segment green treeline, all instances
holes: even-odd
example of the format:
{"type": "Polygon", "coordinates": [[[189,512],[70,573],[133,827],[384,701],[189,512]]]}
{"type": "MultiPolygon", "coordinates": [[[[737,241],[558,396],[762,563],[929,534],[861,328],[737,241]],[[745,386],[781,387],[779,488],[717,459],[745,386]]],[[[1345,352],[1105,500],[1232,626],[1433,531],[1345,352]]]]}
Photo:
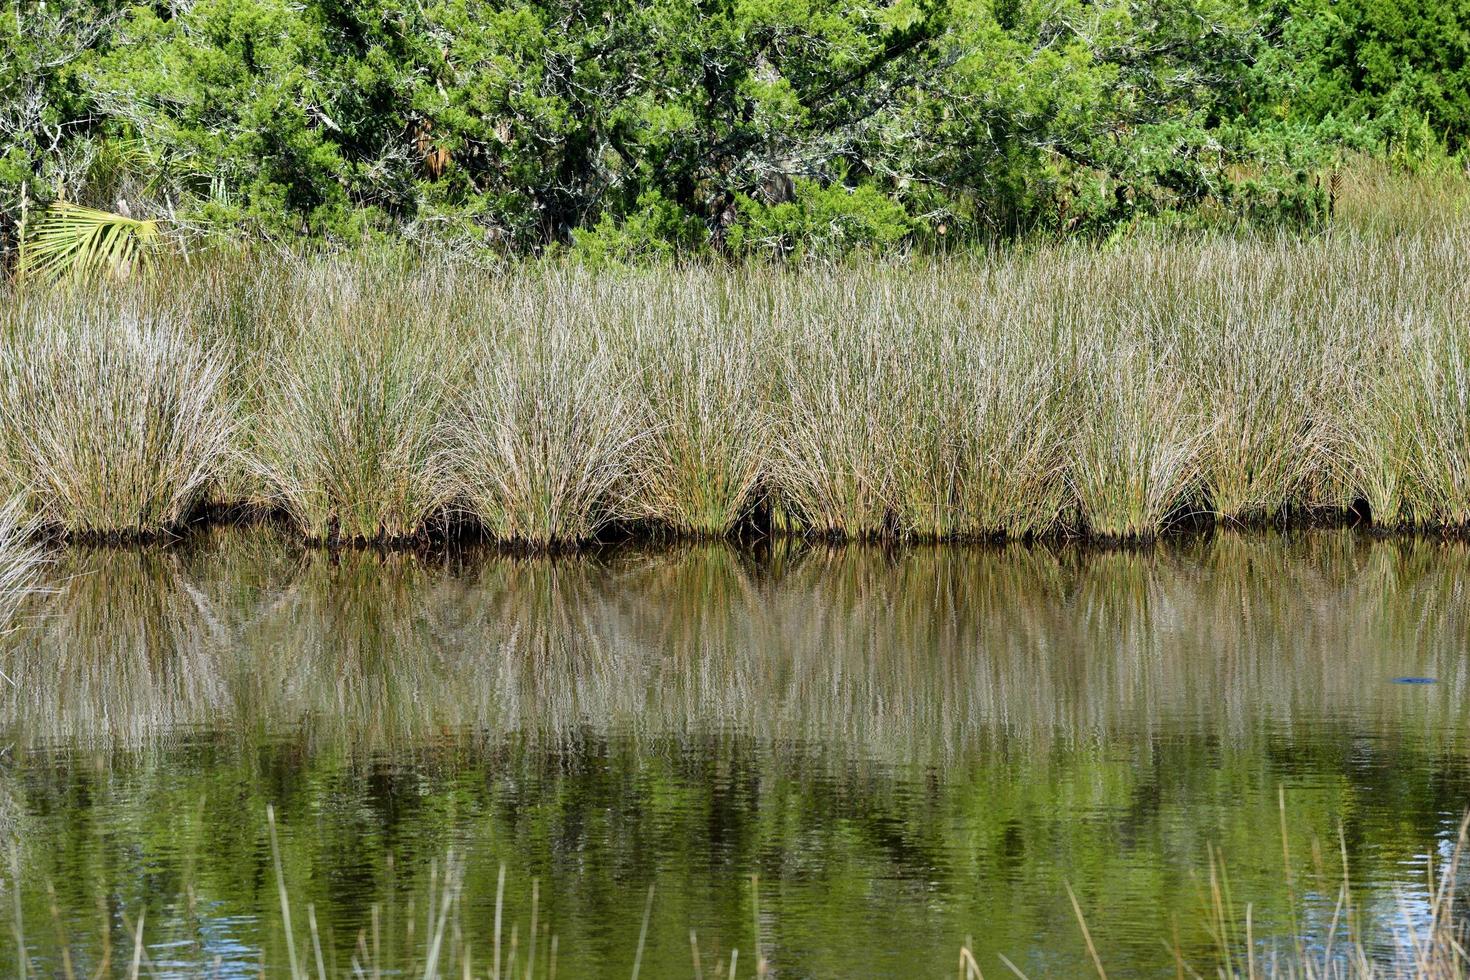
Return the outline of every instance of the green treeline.
{"type": "Polygon", "coordinates": [[[1034,231],[1100,234],[1141,222],[1319,222],[1331,210],[1336,166],[1345,152],[1369,152],[1412,167],[1461,154],[1470,134],[1470,0],[851,0],[838,4],[801,0],[165,0],[18,0],[0,9],[0,250],[12,252],[26,216],[58,199],[167,221],[180,234],[359,241],[385,235],[521,255],[568,247],[596,257],[677,253],[836,254],[858,247],[937,247],[1034,231]]]}

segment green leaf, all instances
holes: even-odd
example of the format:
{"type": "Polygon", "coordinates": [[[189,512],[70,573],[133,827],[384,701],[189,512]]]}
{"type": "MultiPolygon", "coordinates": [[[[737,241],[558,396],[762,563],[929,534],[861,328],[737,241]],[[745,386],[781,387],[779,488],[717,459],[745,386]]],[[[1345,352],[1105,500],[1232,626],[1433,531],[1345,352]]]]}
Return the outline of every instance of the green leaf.
{"type": "Polygon", "coordinates": [[[124,279],[136,269],[151,262],[159,239],[159,229],[156,221],[138,219],[64,202],[56,202],[49,206],[26,232],[21,244],[19,272],[22,279],[54,282],[63,278],[79,279],[103,273],[124,279]]]}

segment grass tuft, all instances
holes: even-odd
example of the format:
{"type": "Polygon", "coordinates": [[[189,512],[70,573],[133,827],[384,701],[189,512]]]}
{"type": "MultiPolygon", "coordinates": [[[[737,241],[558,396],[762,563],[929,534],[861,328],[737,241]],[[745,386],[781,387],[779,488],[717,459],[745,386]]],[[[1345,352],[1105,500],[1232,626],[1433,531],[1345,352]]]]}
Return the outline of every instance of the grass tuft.
{"type": "Polygon", "coordinates": [[[445,457],[472,515],[493,539],[540,549],[581,544],[624,513],[629,473],[648,431],[630,387],[617,378],[610,355],[579,340],[565,322],[551,322],[523,338],[481,342],[473,356],[469,376],[444,431],[445,457]]]}
{"type": "Polygon", "coordinates": [[[260,369],[260,408],[242,449],[247,468],[257,480],[260,500],[285,511],[308,539],[327,541],[399,540],[418,535],[446,509],[454,490],[439,439],[441,417],[448,400],[453,359],[449,339],[430,317],[431,310],[384,308],[382,294],[366,293],[353,280],[341,280],[323,297],[320,311],[306,315],[275,349],[267,349],[260,369]]]}
{"type": "Polygon", "coordinates": [[[44,317],[11,340],[0,354],[0,465],[12,492],[24,493],[31,511],[44,526],[80,537],[130,537],[174,530],[189,518],[229,451],[237,412],[223,391],[227,360],[191,336],[187,326],[159,318],[125,313],[111,319],[84,316],[64,322],[44,317]]]}

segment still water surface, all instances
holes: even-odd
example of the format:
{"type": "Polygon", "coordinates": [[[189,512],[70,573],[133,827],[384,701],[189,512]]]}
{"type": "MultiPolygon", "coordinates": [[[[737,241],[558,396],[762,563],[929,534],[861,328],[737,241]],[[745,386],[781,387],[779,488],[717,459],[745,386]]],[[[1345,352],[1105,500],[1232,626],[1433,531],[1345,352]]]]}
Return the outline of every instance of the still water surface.
{"type": "MultiPolygon", "coordinates": [[[[1205,973],[1215,965],[1206,891],[1212,847],[1225,863],[1239,933],[1249,903],[1253,940],[1263,949],[1296,933],[1326,937],[1346,851],[1356,904],[1387,957],[1394,927],[1423,912],[1425,855],[1447,853],[1470,795],[1468,549],[1455,543],[1376,540],[1346,532],[1212,537],[1142,551],[691,547],[552,560],[303,551],[264,529],[214,532],[167,550],[62,552],[3,660],[13,684],[0,688],[0,825],[20,875],[19,919],[0,938],[0,973],[17,973],[20,934],[32,973],[125,969],[140,915],[147,958],[159,974],[282,975],[289,961],[265,808],[274,805],[297,948],[311,971],[309,903],[329,973],[347,973],[361,937],[387,965],[421,966],[447,857],[462,869],[452,937],[489,966],[499,873],[504,866],[503,958],[514,926],[519,970],[525,970],[536,884],[536,975],[545,976],[555,935],[558,976],[628,976],[648,907],[642,977],[692,975],[691,929],[707,976],[739,949],[740,976],[753,976],[757,945],[777,976],[952,976],[967,936],[986,974],[1002,975],[1001,953],[1032,977],[1082,975],[1089,961],[1065,888],[1072,886],[1112,976],[1175,975],[1173,944],[1205,973]]],[[[3,915],[12,919],[13,875],[6,869],[3,915]]]]}

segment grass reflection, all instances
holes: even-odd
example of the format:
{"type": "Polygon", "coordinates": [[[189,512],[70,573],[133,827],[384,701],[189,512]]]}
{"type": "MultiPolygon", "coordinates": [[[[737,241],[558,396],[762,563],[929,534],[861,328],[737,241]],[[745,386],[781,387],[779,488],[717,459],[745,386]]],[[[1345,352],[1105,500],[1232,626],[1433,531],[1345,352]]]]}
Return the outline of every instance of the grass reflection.
{"type": "Polygon", "coordinates": [[[49,592],[32,601],[33,627],[12,641],[6,668],[17,683],[0,690],[0,723],[27,741],[136,747],[181,731],[301,731],[367,749],[449,737],[491,740],[517,732],[556,738],[581,730],[655,737],[724,730],[834,745],[862,757],[942,763],[998,731],[1034,743],[1191,728],[1231,741],[1270,725],[1289,740],[1296,717],[1382,717],[1427,739],[1450,740],[1465,719],[1467,618],[1456,592],[1470,568],[1465,545],[1321,532],[1292,537],[1229,534],[1143,550],[780,547],[761,557],[719,543],[561,560],[302,550],[262,530],[214,533],[180,550],[68,550],[47,569],[49,592]],[[1390,683],[1404,674],[1438,681],[1411,692],[1390,683]]]}
{"type": "Polygon", "coordinates": [[[44,570],[50,591],[29,599],[30,626],[10,638],[0,715],[13,754],[0,770],[0,821],[21,862],[21,905],[37,968],[60,970],[59,949],[94,971],[108,948],[127,949],[141,914],[149,957],[195,972],[219,956],[235,971],[288,961],[265,808],[275,806],[297,951],[309,963],[307,904],[319,918],[329,974],[343,973],[378,907],[386,964],[423,964],[429,896],[442,893],[445,855],[463,859],[455,900],[482,967],[502,863],[508,868],[505,928],[528,928],[532,882],[541,882],[540,926],[560,936],[563,976],[629,972],[649,884],[657,884],[644,962],[647,977],[688,973],[688,929],[697,927],[706,967],[761,946],[778,970],[798,975],[952,974],[964,938],[989,975],[1003,952],[1032,976],[1077,975],[1089,966],[1065,889],[1073,886],[1104,960],[1118,976],[1173,968],[1160,938],[1177,939],[1197,966],[1215,963],[1219,921],[1232,929],[1227,955],[1241,954],[1247,903],[1258,938],[1324,935],[1342,882],[1338,826],[1362,917],[1384,925],[1398,915],[1393,888],[1424,907],[1422,842],[1452,843],[1470,786],[1464,750],[1466,617],[1457,598],[1470,553],[1463,545],[1338,533],[1217,535],[1140,549],[778,547],[759,553],[713,544],[530,560],[483,554],[304,550],[263,529],[210,533],[171,549],[63,551],[44,570]],[[1220,913],[1210,893],[1211,846],[1229,863],[1232,905],[1220,913]],[[73,940],[50,939],[51,886],[73,940]],[[760,874],[763,919],[752,921],[750,873],[760,874]],[[1394,686],[1401,675],[1434,676],[1434,685],[1394,686]],[[1283,877],[1282,826],[1295,886],[1283,877]]]}

